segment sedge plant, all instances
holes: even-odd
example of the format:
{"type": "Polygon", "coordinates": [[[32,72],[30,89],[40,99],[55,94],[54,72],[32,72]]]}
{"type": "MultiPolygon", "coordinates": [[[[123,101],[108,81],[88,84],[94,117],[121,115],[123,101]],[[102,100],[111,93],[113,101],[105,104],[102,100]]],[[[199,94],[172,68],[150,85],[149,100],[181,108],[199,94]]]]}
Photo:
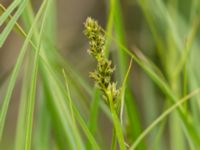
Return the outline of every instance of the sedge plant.
{"type": "MultiPolygon", "coordinates": [[[[89,42],[88,54],[96,61],[96,69],[85,77],[80,72],[88,73],[85,69],[81,70],[75,67],[70,60],[70,56],[64,56],[57,47],[57,13],[56,0],[41,0],[36,10],[32,1],[28,0],[12,0],[8,7],[3,6],[3,2],[0,2],[0,46],[4,51],[8,44],[12,46],[7,39],[12,31],[16,33],[15,36],[22,41],[18,52],[7,72],[0,70],[0,149],[11,150],[50,150],[102,150],[106,149],[135,150],[146,150],[150,149],[161,150],[200,150],[200,144],[200,100],[200,94],[199,47],[199,10],[200,2],[196,0],[169,0],[165,1],[157,0],[132,0],[128,3],[117,0],[110,0],[105,2],[107,18],[104,30],[96,20],[88,17],[84,24],[84,32],[89,42]],[[16,126],[9,133],[9,124],[13,117],[17,119],[11,123],[16,126]],[[128,66],[128,58],[133,61],[135,69],[132,73],[131,65],[128,66]],[[19,97],[15,98],[13,92],[20,88],[19,97]],[[96,88],[88,81],[89,77],[93,79],[96,88]],[[133,15],[135,9],[139,12],[133,15]],[[18,83],[23,83],[19,88],[18,83]],[[17,109],[13,109],[13,103],[17,109]]],[[[79,45],[85,54],[84,48],[75,40],[70,44],[79,45]]]]}

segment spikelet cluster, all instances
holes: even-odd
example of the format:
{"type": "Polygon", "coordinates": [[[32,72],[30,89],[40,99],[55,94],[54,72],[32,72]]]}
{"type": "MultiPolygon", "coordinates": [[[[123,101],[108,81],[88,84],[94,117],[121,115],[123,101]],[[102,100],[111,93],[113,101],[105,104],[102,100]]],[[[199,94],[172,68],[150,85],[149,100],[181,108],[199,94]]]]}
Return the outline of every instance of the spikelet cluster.
{"type": "Polygon", "coordinates": [[[94,79],[97,86],[103,93],[103,97],[107,104],[109,104],[109,98],[108,94],[111,94],[113,103],[114,105],[118,104],[118,102],[120,95],[120,90],[116,88],[116,83],[111,81],[111,76],[115,69],[116,68],[112,67],[112,62],[106,58],[104,50],[105,50],[105,35],[102,31],[101,25],[100,27],[98,24],[98,22],[89,17],[84,24],[85,28],[84,33],[87,37],[89,41],[89,47],[88,52],[91,56],[95,58],[97,62],[97,66],[95,71],[94,72],[90,72],[90,77],[94,79]]]}

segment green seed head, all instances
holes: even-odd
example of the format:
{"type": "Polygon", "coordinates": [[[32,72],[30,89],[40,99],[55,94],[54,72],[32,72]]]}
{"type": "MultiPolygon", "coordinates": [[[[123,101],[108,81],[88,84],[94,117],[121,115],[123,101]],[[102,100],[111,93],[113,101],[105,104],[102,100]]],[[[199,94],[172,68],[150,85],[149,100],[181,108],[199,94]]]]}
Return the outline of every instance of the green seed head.
{"type": "Polygon", "coordinates": [[[116,68],[112,67],[112,62],[109,60],[107,58],[104,53],[105,43],[105,36],[103,32],[102,33],[103,29],[98,25],[97,21],[96,21],[89,17],[84,24],[85,28],[84,33],[87,37],[89,40],[89,48],[88,53],[95,58],[97,62],[97,66],[95,71],[94,72],[90,72],[90,77],[94,79],[97,87],[103,92],[103,97],[107,104],[109,104],[109,95],[111,95],[113,104],[118,104],[119,99],[120,95],[120,90],[116,88],[116,83],[112,82],[111,79],[112,74],[116,68]]]}

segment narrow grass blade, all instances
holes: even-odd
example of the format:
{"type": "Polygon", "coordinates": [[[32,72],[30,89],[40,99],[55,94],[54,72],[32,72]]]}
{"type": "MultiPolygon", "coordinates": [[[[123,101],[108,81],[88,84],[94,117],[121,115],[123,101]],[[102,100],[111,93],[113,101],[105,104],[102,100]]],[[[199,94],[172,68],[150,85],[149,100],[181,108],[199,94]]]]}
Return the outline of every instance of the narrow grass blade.
{"type": "MultiPolygon", "coordinates": [[[[164,81],[154,72],[147,66],[135,56],[135,55],[122,45],[120,45],[121,48],[137,62],[144,70],[152,79],[160,88],[167,96],[174,104],[178,99],[177,96],[173,93],[166,82],[164,81]]],[[[183,123],[187,130],[186,130],[189,134],[191,138],[192,138],[196,145],[199,145],[200,138],[198,134],[197,134],[195,130],[196,130],[194,126],[189,120],[191,116],[190,117],[188,113],[187,116],[184,112],[182,107],[181,107],[179,108],[178,108],[180,116],[183,122],[183,123]]]]}
{"type": "Polygon", "coordinates": [[[128,69],[123,81],[122,86],[122,92],[121,101],[120,116],[120,121],[122,126],[123,124],[123,115],[124,107],[124,103],[125,99],[124,101],[125,97],[126,85],[128,83],[126,83],[128,79],[128,76],[130,72],[132,64],[132,59],[131,59],[128,69]]]}
{"type": "Polygon", "coordinates": [[[85,135],[87,137],[91,144],[93,148],[93,149],[98,150],[100,150],[100,148],[93,136],[92,133],[91,133],[83,119],[79,113],[76,109],[77,108],[73,107],[74,109],[74,110],[77,120],[79,123],[81,127],[82,128],[85,135]]]}
{"type": "Polygon", "coordinates": [[[177,77],[180,73],[183,68],[189,57],[189,53],[191,49],[193,42],[195,38],[195,36],[197,33],[197,32],[200,22],[199,18],[195,19],[191,27],[191,31],[190,31],[186,41],[185,46],[183,50],[183,52],[179,61],[179,62],[175,68],[174,77],[177,77]]]}
{"type": "Polygon", "coordinates": [[[17,77],[18,74],[23,61],[24,56],[29,42],[34,30],[36,24],[39,18],[43,12],[44,6],[44,4],[43,4],[40,9],[36,17],[28,34],[23,45],[19,55],[17,59],[17,61],[12,72],[8,85],[8,87],[5,96],[3,100],[3,102],[0,114],[0,139],[1,139],[5,122],[5,120],[7,112],[9,105],[10,100],[12,93],[17,77]]]}
{"type": "Polygon", "coordinates": [[[37,75],[38,71],[39,55],[41,47],[43,31],[44,30],[45,22],[46,17],[48,8],[48,0],[44,0],[42,6],[43,4],[45,5],[45,9],[44,14],[42,21],[40,32],[38,39],[37,49],[36,50],[34,58],[32,74],[31,82],[30,87],[30,91],[28,97],[27,111],[26,122],[25,128],[26,132],[25,143],[25,150],[30,150],[31,148],[32,133],[33,121],[34,116],[35,98],[36,91],[37,75]]]}
{"type": "MultiPolygon", "coordinates": [[[[15,23],[14,30],[18,33],[20,34],[26,38],[27,35],[22,28],[16,21],[15,23]]],[[[2,15],[6,10],[6,9],[1,3],[0,5],[0,15],[2,15]]],[[[11,14],[6,21],[6,23],[10,22],[8,21],[12,19],[12,18],[11,14]]]]}
{"type": "MultiPolygon", "coordinates": [[[[69,106],[71,116],[72,122],[72,124],[78,134],[78,131],[79,133],[76,122],[73,108],[71,95],[69,90],[69,86],[67,81],[67,77],[65,72],[63,68],[63,73],[65,81],[66,88],[67,94],[67,98],[69,106]]],[[[81,147],[81,146],[78,141],[75,141],[78,147],[79,150],[81,147]]]]}
{"type": "Polygon", "coordinates": [[[48,108],[48,103],[47,103],[44,91],[41,89],[40,88],[41,94],[41,100],[43,101],[39,101],[39,107],[38,112],[39,110],[37,117],[37,123],[35,132],[33,133],[34,137],[33,148],[39,150],[49,150],[52,146],[52,138],[51,140],[52,134],[52,124],[50,118],[50,114],[48,108]]]}
{"type": "Polygon", "coordinates": [[[30,61],[29,61],[26,63],[24,76],[22,88],[20,99],[19,109],[18,114],[17,125],[15,141],[15,150],[24,149],[24,144],[25,146],[24,140],[25,142],[25,135],[24,131],[25,125],[25,120],[27,104],[27,98],[28,88],[26,87],[29,87],[30,83],[27,81],[31,81],[30,80],[29,76],[31,71],[29,67],[28,69],[28,65],[30,65],[30,61]]]}
{"type": "Polygon", "coordinates": [[[187,101],[192,97],[200,93],[200,89],[198,89],[192,92],[188,95],[180,100],[174,104],[163,113],[147,128],[143,131],[143,132],[132,145],[131,144],[130,150],[134,150],[143,138],[158,124],[165,119],[165,117],[169,115],[171,112],[175,110],[179,107],[185,102],[187,101]]]}
{"type": "MultiPolygon", "coordinates": [[[[79,119],[77,119],[81,126],[84,132],[88,138],[88,139],[92,145],[94,149],[98,150],[99,148],[97,145],[97,144],[89,130],[83,120],[83,118],[82,120],[77,110],[75,111],[76,113],[76,117],[79,119]]],[[[68,95],[67,93],[68,97],[68,103],[70,106],[70,107],[72,118],[73,123],[75,127],[77,127],[75,119],[74,111],[75,107],[73,105],[69,90],[69,88],[67,82],[66,83],[67,91],[68,95]]],[[[65,79],[66,82],[66,75],[64,71],[63,72],[65,79]]]]}
{"type": "MultiPolygon", "coordinates": [[[[96,132],[100,133],[98,131],[98,127],[97,123],[98,119],[99,109],[100,99],[101,101],[100,97],[100,93],[99,90],[95,89],[91,104],[90,109],[90,114],[88,123],[88,127],[93,136],[97,135],[96,134],[96,132]]],[[[91,145],[90,142],[86,142],[86,149],[89,149],[87,150],[91,149],[91,145]]]]}
{"type": "Polygon", "coordinates": [[[20,16],[23,12],[25,8],[28,1],[29,0],[23,0],[20,5],[15,14],[6,26],[5,28],[0,35],[0,47],[2,47],[6,39],[14,26],[20,16]]]}
{"type": "Polygon", "coordinates": [[[22,0],[14,0],[9,6],[7,9],[3,9],[6,10],[4,12],[0,17],[0,26],[4,23],[6,19],[10,16],[14,9],[20,4],[22,0]]]}

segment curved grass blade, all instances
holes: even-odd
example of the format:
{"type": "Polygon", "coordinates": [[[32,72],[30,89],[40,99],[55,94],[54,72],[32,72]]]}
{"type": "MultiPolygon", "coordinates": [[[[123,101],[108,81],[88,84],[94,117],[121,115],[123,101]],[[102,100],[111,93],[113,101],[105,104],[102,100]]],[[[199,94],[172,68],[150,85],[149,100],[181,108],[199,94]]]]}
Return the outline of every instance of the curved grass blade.
{"type": "Polygon", "coordinates": [[[132,58],[129,65],[129,66],[123,81],[122,86],[122,91],[121,102],[120,117],[120,121],[122,126],[123,124],[123,112],[124,110],[123,111],[124,107],[124,103],[125,99],[124,101],[125,97],[126,85],[127,79],[128,81],[128,76],[130,72],[132,65],[132,58]]]}
{"type": "Polygon", "coordinates": [[[164,118],[170,114],[170,113],[178,108],[184,103],[194,96],[200,93],[200,89],[196,89],[196,90],[190,93],[190,94],[178,101],[169,108],[158,117],[148,128],[146,128],[143,132],[131,146],[129,150],[134,150],[143,138],[157,125],[162,121],[164,120],[162,119],[166,119],[164,118]]]}

